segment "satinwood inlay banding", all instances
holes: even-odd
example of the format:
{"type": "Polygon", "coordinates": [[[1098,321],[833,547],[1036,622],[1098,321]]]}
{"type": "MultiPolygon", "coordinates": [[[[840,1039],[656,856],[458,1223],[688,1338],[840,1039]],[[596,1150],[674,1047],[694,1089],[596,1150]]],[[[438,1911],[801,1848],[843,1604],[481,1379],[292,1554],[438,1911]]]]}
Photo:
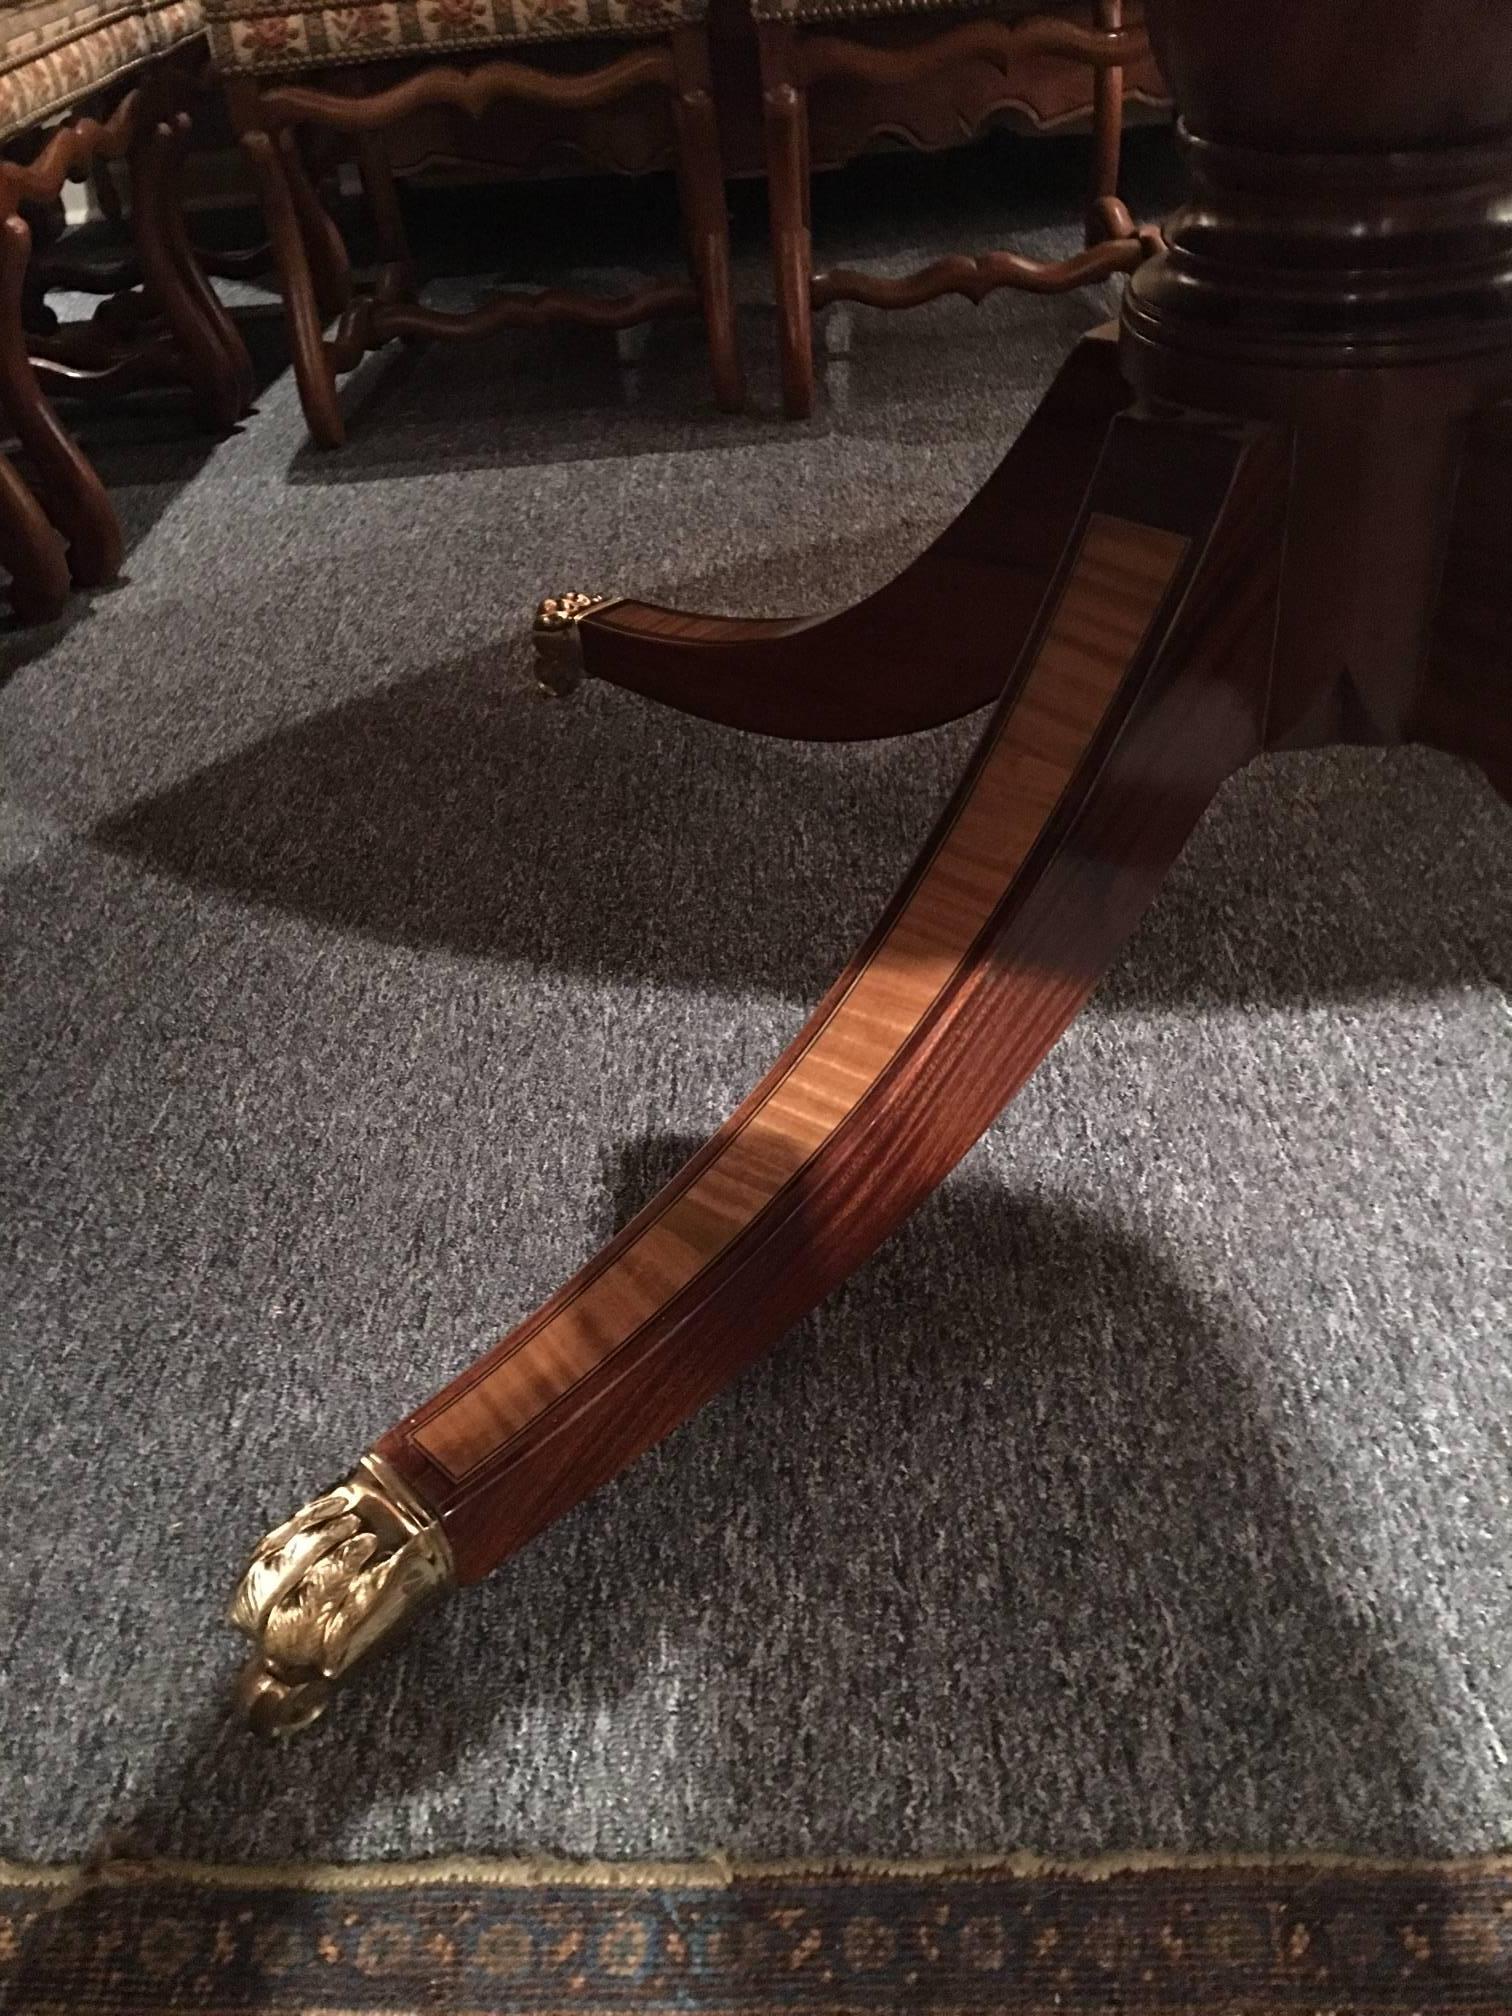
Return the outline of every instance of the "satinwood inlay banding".
{"type": "Polygon", "coordinates": [[[823,1016],[778,1067],[711,1159],[669,1193],[654,1219],[606,1264],[586,1270],[572,1293],[509,1340],[411,1431],[424,1456],[456,1481],[502,1454],[514,1439],[610,1357],[735,1241],[805,1167],[891,1064],[969,953],[1058,802],[1176,576],[1189,542],[1177,533],[1093,513],[1017,701],[1003,714],[968,794],[925,861],[893,922],[823,1016]]]}

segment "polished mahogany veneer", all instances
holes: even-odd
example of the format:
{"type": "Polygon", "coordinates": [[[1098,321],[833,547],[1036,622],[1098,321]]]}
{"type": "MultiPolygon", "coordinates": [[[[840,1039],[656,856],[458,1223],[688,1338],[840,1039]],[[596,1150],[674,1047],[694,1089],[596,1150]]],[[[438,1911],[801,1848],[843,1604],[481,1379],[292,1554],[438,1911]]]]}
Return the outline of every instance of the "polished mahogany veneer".
{"type": "Polygon", "coordinates": [[[633,1224],[512,1335],[379,1440],[369,1468],[263,1543],[239,1598],[237,1620],[258,1644],[247,1698],[260,1727],[294,1727],[320,1710],[328,1685],[438,1586],[479,1577],[676,1424],[858,1264],[940,1180],[1030,1074],[1099,981],[1223,780],[1264,748],[1418,739],[1478,762],[1504,793],[1512,788],[1512,597],[1504,547],[1512,500],[1512,190],[1512,10],[1464,1],[1149,0],[1155,46],[1183,106],[1194,193],[1129,287],[1119,339],[1087,338],[992,482],[914,566],[857,608],[823,620],[757,622],[687,615],[632,602],[553,604],[553,650],[569,630],[584,672],[714,719],[779,735],[868,736],[921,728],[997,699],[979,751],[915,870],[804,1031],[724,1128],[633,1224]]]}

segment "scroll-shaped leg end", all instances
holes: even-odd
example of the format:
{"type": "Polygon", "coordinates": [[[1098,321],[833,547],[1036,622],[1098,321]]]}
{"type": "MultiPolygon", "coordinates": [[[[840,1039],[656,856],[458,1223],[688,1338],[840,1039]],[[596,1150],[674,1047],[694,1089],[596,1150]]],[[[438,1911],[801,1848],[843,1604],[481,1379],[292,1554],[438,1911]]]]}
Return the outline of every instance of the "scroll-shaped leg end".
{"type": "Polygon", "coordinates": [[[365,1455],[350,1475],[268,1534],[253,1553],[226,1619],[251,1640],[255,1649],[237,1684],[236,1706],[255,1733],[270,1738],[296,1733],[321,1717],[335,1685],[365,1656],[396,1633],[420,1607],[455,1581],[450,1549],[434,1515],[380,1457],[365,1455]]]}
{"type": "Polygon", "coordinates": [[[576,689],[584,674],[580,622],[590,613],[613,605],[624,598],[571,591],[545,598],[538,606],[532,629],[536,658],[536,677],[541,690],[552,698],[564,698],[576,689]]]}

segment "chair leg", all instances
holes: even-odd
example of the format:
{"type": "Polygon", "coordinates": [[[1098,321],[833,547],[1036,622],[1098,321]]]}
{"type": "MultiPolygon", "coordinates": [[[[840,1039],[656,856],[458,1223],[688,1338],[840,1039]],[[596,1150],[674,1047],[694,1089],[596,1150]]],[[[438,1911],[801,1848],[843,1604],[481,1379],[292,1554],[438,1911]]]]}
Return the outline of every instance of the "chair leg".
{"type": "Polygon", "coordinates": [[[277,145],[305,245],[317,304],[324,323],[338,318],[352,302],[352,287],[350,265],[344,241],[310,174],[294,128],[282,126],[277,135],[277,145]]]}
{"type": "Polygon", "coordinates": [[[674,30],[671,38],[676,80],[674,115],[677,133],[679,185],[695,280],[698,286],[710,355],[716,402],[722,411],[741,411],[745,402],[744,374],[739,354],[730,264],[728,217],[717,118],[710,79],[707,36],[704,26],[685,25],[674,30]]]}
{"type": "MultiPolygon", "coordinates": [[[[1093,139],[1093,168],[1084,235],[1088,246],[1135,235],[1137,226],[1119,197],[1125,74],[1119,66],[1095,71],[1092,129],[1093,139]]],[[[1105,33],[1115,33],[1123,27],[1123,0],[1096,0],[1096,26],[1105,33]]]]}
{"type": "Polygon", "coordinates": [[[0,565],[10,577],[9,601],[16,618],[23,623],[46,622],[60,613],[67,599],[70,585],[68,561],[64,543],[24,481],[8,459],[0,455],[0,565]]]}
{"type": "Polygon", "coordinates": [[[334,372],[324,344],[323,325],[306,241],[287,173],[286,158],[261,120],[256,89],[243,79],[230,95],[233,120],[258,187],[279,276],[296,381],[311,439],[322,448],[338,448],[346,439],[334,372]]]}
{"type": "Polygon", "coordinates": [[[807,100],[798,58],[797,30],[790,24],[762,20],[757,28],[761,68],[771,235],[784,413],[791,418],[805,418],[812,409],[814,386],[811,291],[812,257],[809,221],[808,124],[807,100]]]}
{"type": "Polygon", "coordinates": [[[37,473],[39,501],[67,544],[71,577],[80,586],[97,586],[115,577],[124,555],[120,523],[98,474],[58,420],[39,383],[28,353],[21,311],[32,237],[24,217],[14,208],[0,219],[0,401],[37,473]]]}
{"type": "Polygon", "coordinates": [[[238,331],[201,272],[187,238],[180,189],[182,160],[190,129],[188,114],[181,112],[170,118],[148,121],[130,150],[131,224],[144,279],[171,328],[204,424],[215,434],[227,433],[249,408],[252,390],[252,367],[238,331]]]}
{"type": "Polygon", "coordinates": [[[380,259],[391,292],[409,297],[414,291],[415,269],[395,176],[383,141],[378,134],[368,133],[357,137],[357,162],[364,196],[375,231],[380,259]]]}

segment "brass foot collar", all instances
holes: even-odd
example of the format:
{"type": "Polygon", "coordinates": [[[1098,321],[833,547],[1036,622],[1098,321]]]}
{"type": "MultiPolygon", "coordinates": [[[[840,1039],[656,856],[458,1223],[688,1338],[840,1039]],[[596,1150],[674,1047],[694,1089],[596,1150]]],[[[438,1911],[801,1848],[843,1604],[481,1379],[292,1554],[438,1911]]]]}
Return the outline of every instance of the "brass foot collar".
{"type": "Polygon", "coordinates": [[[436,1518],[382,1458],[369,1454],[342,1480],[267,1535],[254,1551],[228,1612],[227,1621],[251,1640],[255,1649],[237,1682],[237,1707],[256,1734],[282,1737],[309,1726],[323,1714],[334,1688],[353,1667],[455,1581],[450,1550],[436,1518]]]}
{"type": "Polygon", "coordinates": [[[561,698],[571,693],[581,681],[584,671],[580,623],[586,615],[612,606],[624,598],[570,591],[545,598],[538,606],[532,629],[536,658],[536,677],[540,689],[550,697],[561,698]]]}

